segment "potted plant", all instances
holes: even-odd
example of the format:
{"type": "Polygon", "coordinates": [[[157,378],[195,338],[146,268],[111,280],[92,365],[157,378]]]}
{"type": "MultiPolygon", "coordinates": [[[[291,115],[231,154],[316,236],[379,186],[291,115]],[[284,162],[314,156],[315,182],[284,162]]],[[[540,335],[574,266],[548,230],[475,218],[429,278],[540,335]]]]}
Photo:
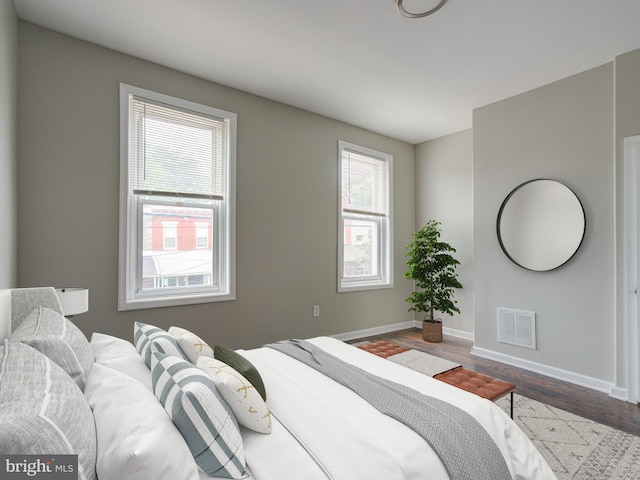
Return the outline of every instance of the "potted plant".
{"type": "Polygon", "coordinates": [[[448,244],[440,241],[440,222],[431,219],[421,230],[413,233],[414,241],[407,246],[408,252],[406,256],[409,269],[404,276],[415,281],[416,290],[406,301],[414,304],[408,311],[425,312],[423,323],[423,339],[432,342],[442,342],[442,320],[435,318],[435,311],[451,315],[455,312],[460,312],[453,297],[454,289],[463,287],[457,279],[456,267],[460,263],[451,254],[457,251],[448,244]]]}

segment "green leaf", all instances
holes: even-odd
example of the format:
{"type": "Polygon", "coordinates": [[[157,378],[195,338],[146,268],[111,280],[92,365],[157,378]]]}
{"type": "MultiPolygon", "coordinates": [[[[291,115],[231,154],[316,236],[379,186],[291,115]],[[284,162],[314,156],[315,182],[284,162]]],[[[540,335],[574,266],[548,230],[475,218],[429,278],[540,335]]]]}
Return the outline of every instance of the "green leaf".
{"type": "Polygon", "coordinates": [[[453,297],[455,289],[463,287],[457,279],[456,268],[459,263],[451,254],[456,252],[455,248],[444,242],[440,242],[440,222],[431,219],[421,230],[413,233],[414,241],[407,246],[406,261],[408,268],[404,275],[408,279],[414,280],[417,289],[406,301],[413,304],[409,311],[423,312],[430,313],[433,317],[433,309],[450,315],[461,312],[456,305],[457,301],[453,297]]]}

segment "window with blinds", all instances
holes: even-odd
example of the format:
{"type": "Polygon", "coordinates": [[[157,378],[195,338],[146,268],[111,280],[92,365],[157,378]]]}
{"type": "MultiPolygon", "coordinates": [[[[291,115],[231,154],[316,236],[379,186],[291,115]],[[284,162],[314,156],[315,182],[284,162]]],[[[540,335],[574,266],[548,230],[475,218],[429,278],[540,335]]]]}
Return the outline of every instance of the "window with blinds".
{"type": "Polygon", "coordinates": [[[123,84],[121,88],[121,233],[119,304],[121,310],[234,299],[234,214],[236,114],[123,84]]]}
{"type": "Polygon", "coordinates": [[[134,193],[191,198],[216,199],[223,199],[225,120],[155,102],[145,98],[133,96],[130,103],[131,114],[130,133],[131,157],[132,164],[131,177],[134,193]]]}
{"type": "Polygon", "coordinates": [[[339,141],[340,182],[340,221],[339,232],[338,291],[344,291],[391,287],[392,283],[391,247],[392,243],[391,212],[391,186],[392,156],[347,142],[339,141]]]}

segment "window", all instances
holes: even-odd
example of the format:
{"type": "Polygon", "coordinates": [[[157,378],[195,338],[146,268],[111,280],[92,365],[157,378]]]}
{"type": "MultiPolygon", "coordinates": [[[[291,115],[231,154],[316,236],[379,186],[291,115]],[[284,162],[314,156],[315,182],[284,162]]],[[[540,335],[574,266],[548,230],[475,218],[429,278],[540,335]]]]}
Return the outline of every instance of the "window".
{"type": "Polygon", "coordinates": [[[209,248],[209,234],[210,224],[206,223],[196,223],[195,228],[196,248],[209,248]]]}
{"type": "Polygon", "coordinates": [[[340,221],[339,232],[338,291],[347,291],[389,287],[393,286],[392,277],[392,235],[391,202],[392,156],[366,148],[340,141],[339,145],[340,179],[340,221]]]}
{"type": "Polygon", "coordinates": [[[236,114],[123,84],[120,89],[121,113],[121,186],[119,308],[123,310],[215,301],[232,300],[235,294],[235,158],[236,114]]]}
{"type": "MultiPolygon", "coordinates": [[[[177,250],[177,222],[163,222],[163,234],[164,244],[163,246],[164,250],[177,250]]],[[[150,220],[153,221],[153,215],[150,220]]]]}

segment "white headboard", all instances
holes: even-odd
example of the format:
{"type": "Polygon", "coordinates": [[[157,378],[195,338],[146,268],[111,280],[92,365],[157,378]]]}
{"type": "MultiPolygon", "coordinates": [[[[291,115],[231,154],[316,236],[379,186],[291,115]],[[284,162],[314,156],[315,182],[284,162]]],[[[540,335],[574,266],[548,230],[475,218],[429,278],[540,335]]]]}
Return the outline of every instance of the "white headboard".
{"type": "Polygon", "coordinates": [[[0,345],[4,343],[4,339],[9,337],[11,330],[11,289],[0,289],[0,345]]]}

